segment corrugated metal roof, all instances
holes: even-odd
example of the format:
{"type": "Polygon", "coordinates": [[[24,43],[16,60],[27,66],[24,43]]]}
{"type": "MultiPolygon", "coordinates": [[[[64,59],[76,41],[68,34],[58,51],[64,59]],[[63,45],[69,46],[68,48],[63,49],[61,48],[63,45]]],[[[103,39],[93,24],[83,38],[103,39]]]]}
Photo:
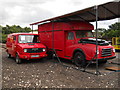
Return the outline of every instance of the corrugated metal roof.
{"type": "MultiPolygon", "coordinates": [[[[70,13],[60,16],[52,18],[38,22],[30,24],[30,25],[34,25],[42,23],[49,21],[71,21],[76,20],[83,21],[92,22],[96,21],[96,11],[95,13],[96,9],[95,8],[96,6],[92,6],[94,7],[90,7],[85,9],[70,13]]],[[[116,2],[110,2],[103,4],[97,6],[98,9],[97,8],[98,12],[98,21],[104,20],[108,20],[116,18],[119,18],[120,16],[120,10],[119,12],[120,8],[120,1],[116,2]]]]}

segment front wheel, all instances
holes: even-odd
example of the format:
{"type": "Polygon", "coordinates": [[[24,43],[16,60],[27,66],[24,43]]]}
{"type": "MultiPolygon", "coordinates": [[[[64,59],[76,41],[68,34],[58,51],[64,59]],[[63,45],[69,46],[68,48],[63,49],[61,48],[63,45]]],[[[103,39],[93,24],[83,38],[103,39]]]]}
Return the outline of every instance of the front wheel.
{"type": "Polygon", "coordinates": [[[86,64],[85,56],[82,54],[84,53],[78,52],[76,54],[75,52],[74,58],[74,62],[76,66],[80,67],[84,67],[86,64]]]}
{"type": "Polygon", "coordinates": [[[18,64],[19,64],[23,61],[19,58],[19,56],[20,55],[16,54],[15,62],[18,64]]]}
{"type": "Polygon", "coordinates": [[[10,58],[11,58],[11,53],[10,55],[7,51],[7,57],[10,58]]]}

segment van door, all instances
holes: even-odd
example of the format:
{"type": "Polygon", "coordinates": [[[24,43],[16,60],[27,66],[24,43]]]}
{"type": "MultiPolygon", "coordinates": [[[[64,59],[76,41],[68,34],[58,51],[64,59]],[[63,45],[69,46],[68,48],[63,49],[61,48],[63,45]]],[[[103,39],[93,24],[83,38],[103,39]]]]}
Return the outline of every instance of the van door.
{"type": "Polygon", "coordinates": [[[15,56],[16,50],[16,36],[12,36],[12,55],[15,56]]]}
{"type": "Polygon", "coordinates": [[[70,31],[71,32],[65,32],[67,33],[66,36],[66,57],[71,57],[72,53],[72,51],[73,47],[72,47],[75,43],[75,41],[74,32],[70,31]]]}

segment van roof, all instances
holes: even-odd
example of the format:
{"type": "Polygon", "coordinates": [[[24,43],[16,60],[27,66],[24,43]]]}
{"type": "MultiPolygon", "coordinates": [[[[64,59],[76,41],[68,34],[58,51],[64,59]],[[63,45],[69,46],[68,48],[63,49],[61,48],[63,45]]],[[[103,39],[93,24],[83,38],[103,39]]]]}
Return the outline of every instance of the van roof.
{"type": "Polygon", "coordinates": [[[53,30],[53,26],[54,26],[54,30],[64,30],[62,31],[71,30],[94,30],[94,29],[93,25],[87,22],[81,21],[70,21],[66,22],[52,22],[54,23],[51,22],[39,25],[38,28],[39,31],[49,31],[53,30]]]}
{"type": "Polygon", "coordinates": [[[8,35],[11,35],[9,36],[14,35],[37,35],[39,34],[29,33],[13,33],[8,35]]]}

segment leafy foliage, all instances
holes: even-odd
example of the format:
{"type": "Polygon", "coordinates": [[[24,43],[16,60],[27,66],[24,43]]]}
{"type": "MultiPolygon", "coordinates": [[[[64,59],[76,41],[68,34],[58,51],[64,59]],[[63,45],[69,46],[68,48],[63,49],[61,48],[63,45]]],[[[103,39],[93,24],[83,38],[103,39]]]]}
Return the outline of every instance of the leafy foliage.
{"type": "Polygon", "coordinates": [[[30,32],[31,30],[31,28],[27,27],[25,27],[23,28],[18,25],[11,25],[13,26],[6,25],[5,27],[1,26],[0,25],[0,29],[2,32],[2,36],[1,34],[2,38],[2,42],[0,39],[0,44],[1,42],[5,43],[6,42],[6,38],[8,34],[13,33],[17,33],[21,32],[19,33],[24,32],[30,32]]]}
{"type": "MultiPolygon", "coordinates": [[[[12,33],[25,32],[31,32],[32,31],[31,28],[27,27],[25,27],[23,28],[18,25],[13,25],[11,26],[7,25],[4,27],[0,25],[0,31],[2,31],[2,33],[0,33],[0,35],[2,38],[2,40],[0,40],[0,44],[1,42],[5,43],[6,42],[6,38],[8,34],[12,33]]],[[[107,40],[107,38],[111,39],[113,37],[120,37],[120,23],[116,22],[118,23],[115,23],[109,26],[109,29],[100,28],[98,29],[98,33],[100,38],[106,38],[107,40]]]]}
{"type": "Polygon", "coordinates": [[[98,29],[99,32],[102,38],[110,38],[111,39],[113,37],[120,37],[120,23],[116,22],[118,23],[113,24],[109,26],[109,29],[105,30],[107,29],[98,29]]]}

